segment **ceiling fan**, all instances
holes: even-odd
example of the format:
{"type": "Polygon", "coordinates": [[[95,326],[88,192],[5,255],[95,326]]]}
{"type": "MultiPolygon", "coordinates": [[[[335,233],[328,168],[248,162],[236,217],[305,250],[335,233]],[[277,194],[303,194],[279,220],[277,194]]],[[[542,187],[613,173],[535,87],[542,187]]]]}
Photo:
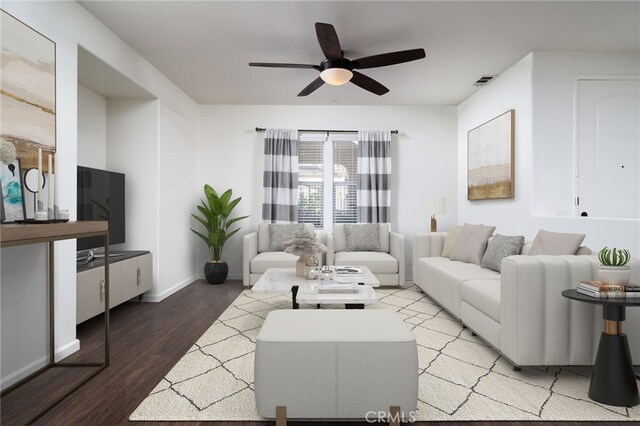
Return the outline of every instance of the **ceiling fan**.
{"type": "Polygon", "coordinates": [[[385,86],[373,79],[355,70],[382,67],[416,60],[425,58],[426,54],[423,48],[393,52],[365,57],[354,60],[350,60],[344,57],[335,28],[330,24],[316,22],[315,29],[319,44],[326,58],[319,65],[279,63],[262,63],[250,62],[249,66],[260,67],[313,69],[319,71],[321,75],[301,91],[297,96],[307,96],[326,83],[333,85],[342,85],[350,82],[364,89],[377,95],[383,95],[389,91],[385,86]]]}

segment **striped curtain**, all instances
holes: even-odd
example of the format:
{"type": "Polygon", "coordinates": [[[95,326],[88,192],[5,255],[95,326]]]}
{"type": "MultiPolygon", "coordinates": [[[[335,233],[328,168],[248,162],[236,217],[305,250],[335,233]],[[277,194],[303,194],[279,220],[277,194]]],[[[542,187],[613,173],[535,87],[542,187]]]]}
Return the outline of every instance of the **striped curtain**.
{"type": "Polygon", "coordinates": [[[391,156],[390,147],[391,133],[387,131],[359,131],[357,170],[358,175],[357,198],[357,219],[359,223],[390,223],[391,191],[391,156]]]}
{"type": "Polygon", "coordinates": [[[262,220],[271,223],[297,223],[298,219],[298,131],[285,129],[267,129],[265,133],[264,146],[264,153],[265,165],[263,177],[264,201],[262,208],[262,220]]]}

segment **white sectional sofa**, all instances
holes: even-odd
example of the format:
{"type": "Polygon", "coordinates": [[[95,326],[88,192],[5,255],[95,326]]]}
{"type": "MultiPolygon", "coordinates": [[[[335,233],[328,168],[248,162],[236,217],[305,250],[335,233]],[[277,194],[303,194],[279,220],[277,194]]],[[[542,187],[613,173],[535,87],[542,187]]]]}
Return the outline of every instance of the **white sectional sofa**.
{"type": "MultiPolygon", "coordinates": [[[[527,256],[532,243],[525,243],[521,255],[507,257],[502,260],[500,273],[475,264],[456,261],[441,256],[446,233],[430,233],[415,236],[413,251],[413,280],[424,292],[501,353],[515,366],[592,365],[595,361],[600,335],[604,328],[601,306],[573,301],[561,296],[561,291],[577,287],[581,280],[596,279],[599,263],[596,255],[527,256]]],[[[622,327],[629,340],[632,358],[636,364],[640,361],[640,308],[629,307],[626,311],[627,317],[622,327]]],[[[640,260],[633,258],[630,263],[632,270],[631,282],[640,281],[640,260]]]]}

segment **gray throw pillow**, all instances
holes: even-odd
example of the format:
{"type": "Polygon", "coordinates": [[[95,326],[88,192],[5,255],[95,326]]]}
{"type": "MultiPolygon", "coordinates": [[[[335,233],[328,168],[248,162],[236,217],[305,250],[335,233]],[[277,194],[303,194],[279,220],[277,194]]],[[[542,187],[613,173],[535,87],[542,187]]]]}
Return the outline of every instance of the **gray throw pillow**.
{"type": "Polygon", "coordinates": [[[488,240],[495,230],[494,226],[473,225],[465,223],[458,237],[451,256],[450,260],[460,261],[470,263],[479,264],[486,249],[488,240]]]}
{"type": "Polygon", "coordinates": [[[529,251],[529,255],[575,255],[584,239],[586,234],[561,233],[549,232],[541,229],[536,236],[529,251]]]}
{"type": "Polygon", "coordinates": [[[269,246],[268,251],[273,252],[280,251],[284,251],[284,247],[281,245],[286,241],[288,241],[294,238],[296,233],[303,230],[304,224],[269,224],[269,246]]]}
{"type": "Polygon", "coordinates": [[[497,234],[488,242],[488,246],[481,262],[482,267],[500,272],[501,270],[501,261],[506,257],[514,255],[519,255],[524,244],[524,236],[506,236],[497,234]]]}
{"type": "Polygon", "coordinates": [[[382,249],[380,242],[379,228],[380,224],[344,224],[346,243],[346,251],[373,251],[380,252],[382,249]]]}
{"type": "Polygon", "coordinates": [[[445,238],[442,253],[442,257],[450,258],[454,247],[458,237],[462,229],[462,226],[455,226],[450,228],[445,238]]]}

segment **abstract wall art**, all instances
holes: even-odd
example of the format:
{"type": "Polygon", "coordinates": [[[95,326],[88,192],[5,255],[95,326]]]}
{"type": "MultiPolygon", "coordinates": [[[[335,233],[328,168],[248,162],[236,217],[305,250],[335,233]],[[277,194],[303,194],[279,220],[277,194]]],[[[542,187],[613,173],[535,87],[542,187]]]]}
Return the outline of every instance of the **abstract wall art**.
{"type": "Polygon", "coordinates": [[[468,200],[477,200],[514,198],[514,128],[515,110],[510,110],[473,129],[468,132],[468,200]]]}
{"type": "MultiPolygon", "coordinates": [[[[22,22],[1,10],[0,35],[0,93],[0,136],[13,144],[24,168],[37,167],[37,149],[42,147],[44,159],[50,153],[54,153],[56,149],[56,102],[55,43],[22,22]]],[[[43,170],[47,171],[46,163],[43,170]]]]}

